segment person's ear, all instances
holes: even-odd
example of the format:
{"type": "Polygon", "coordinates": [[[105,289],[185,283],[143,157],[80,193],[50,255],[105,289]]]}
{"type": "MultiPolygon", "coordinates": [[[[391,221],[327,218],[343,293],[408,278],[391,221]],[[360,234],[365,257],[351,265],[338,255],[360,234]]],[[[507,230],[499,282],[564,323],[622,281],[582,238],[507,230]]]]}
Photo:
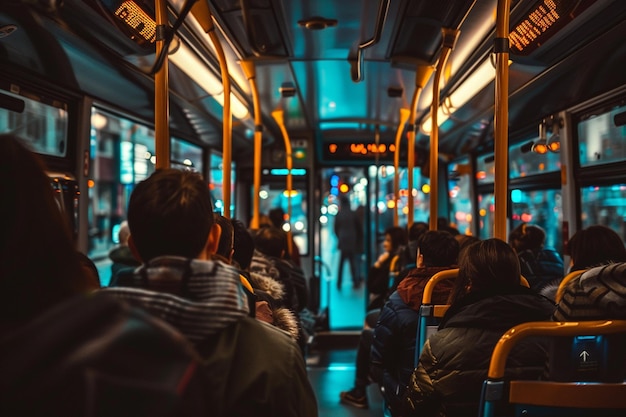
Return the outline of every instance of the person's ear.
{"type": "Polygon", "coordinates": [[[420,268],[423,267],[424,267],[424,262],[423,255],[420,253],[419,252],[417,259],[416,266],[420,268]]]}
{"type": "Polygon", "coordinates": [[[205,246],[205,251],[206,259],[210,259],[211,255],[215,254],[219,245],[219,241],[221,234],[221,227],[217,224],[213,224],[209,232],[205,246]]]}
{"type": "Polygon", "coordinates": [[[131,234],[128,239],[128,245],[134,258],[140,262],[143,263],[143,261],[137,249],[133,238],[131,234]]]}

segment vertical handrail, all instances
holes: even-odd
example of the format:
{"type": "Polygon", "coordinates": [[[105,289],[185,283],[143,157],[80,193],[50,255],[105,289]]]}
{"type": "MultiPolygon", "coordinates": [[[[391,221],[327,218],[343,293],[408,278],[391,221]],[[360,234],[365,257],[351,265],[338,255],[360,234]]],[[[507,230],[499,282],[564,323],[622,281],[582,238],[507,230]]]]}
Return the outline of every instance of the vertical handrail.
{"type": "Polygon", "coordinates": [[[410,110],[404,108],[399,109],[400,117],[395,138],[394,167],[394,213],[393,224],[397,227],[399,223],[398,210],[398,204],[400,200],[399,193],[399,171],[400,149],[402,134],[406,123],[410,114],[410,110]]]}
{"type": "Polygon", "coordinates": [[[506,241],[507,237],[508,163],[508,98],[509,76],[509,34],[510,0],[498,0],[497,9],[496,38],[494,42],[494,51],[496,58],[495,96],[494,129],[495,140],[494,145],[495,170],[494,189],[494,213],[495,217],[494,224],[494,237],[506,241]]]}
{"type": "Polygon", "coordinates": [[[222,80],[224,97],[223,112],[223,178],[222,185],[223,189],[224,211],[224,217],[230,218],[231,196],[231,176],[232,154],[232,122],[231,99],[230,95],[231,91],[231,85],[226,57],[222,45],[216,32],[211,12],[209,8],[206,0],[201,1],[197,1],[192,8],[192,12],[210,38],[215,47],[216,54],[219,62],[222,80]]]}
{"type": "Polygon", "coordinates": [[[244,72],[250,83],[252,93],[254,110],[254,121],[255,125],[253,149],[253,171],[253,213],[250,227],[257,230],[260,226],[259,222],[260,210],[260,195],[262,154],[262,119],[259,94],[256,79],[256,72],[255,63],[251,60],[242,60],[240,63],[244,72]]]}
{"type": "Polygon", "coordinates": [[[169,126],[169,93],[168,70],[168,59],[167,54],[163,49],[167,47],[165,34],[168,22],[167,17],[167,0],[156,0],[155,7],[155,15],[157,28],[156,51],[156,56],[163,54],[163,62],[155,74],[155,145],[156,161],[155,165],[156,169],[166,168],[170,168],[170,149],[169,126]]]}
{"type": "Polygon", "coordinates": [[[272,116],[279,126],[280,129],[283,136],[285,147],[286,164],[287,172],[287,178],[286,183],[288,204],[287,217],[287,221],[289,225],[288,238],[287,242],[289,255],[293,254],[292,226],[291,228],[292,206],[292,187],[293,189],[292,180],[292,166],[293,162],[292,157],[292,149],[290,140],[284,122],[284,114],[283,110],[276,110],[272,112],[272,116]]]}
{"type": "Polygon", "coordinates": [[[437,230],[438,208],[438,191],[439,187],[438,182],[438,160],[439,132],[438,119],[440,83],[441,76],[449,56],[454,47],[460,31],[458,29],[442,28],[443,36],[443,45],[441,55],[438,62],[433,85],[433,97],[431,107],[431,122],[432,124],[430,138],[429,174],[430,178],[430,211],[429,226],[430,230],[437,230]]]}
{"type": "Polygon", "coordinates": [[[415,164],[415,140],[417,127],[415,123],[418,102],[422,91],[426,83],[432,74],[433,70],[433,67],[429,65],[421,65],[416,68],[415,89],[412,101],[410,118],[411,124],[408,131],[408,150],[407,154],[408,182],[408,216],[407,227],[410,228],[414,222],[414,205],[415,200],[413,194],[414,177],[413,173],[415,164]]]}

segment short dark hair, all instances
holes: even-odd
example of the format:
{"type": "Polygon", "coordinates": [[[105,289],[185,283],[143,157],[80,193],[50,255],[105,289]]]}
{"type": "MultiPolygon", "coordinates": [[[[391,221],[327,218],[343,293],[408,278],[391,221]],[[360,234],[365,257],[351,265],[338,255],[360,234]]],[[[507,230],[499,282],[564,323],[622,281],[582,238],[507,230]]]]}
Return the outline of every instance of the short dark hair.
{"type": "Polygon", "coordinates": [[[512,231],[509,236],[509,244],[519,253],[528,250],[537,250],[542,248],[544,244],[546,236],[545,231],[539,226],[526,223],[522,223],[512,231]]]}
{"type": "Polygon", "coordinates": [[[422,235],[418,242],[418,246],[424,262],[425,266],[442,267],[448,267],[457,263],[459,251],[459,244],[452,234],[446,231],[436,230],[428,231],[422,235]]]}
{"type": "Polygon", "coordinates": [[[248,269],[252,259],[255,246],[252,235],[248,230],[242,221],[235,219],[231,219],[234,232],[233,234],[234,238],[233,246],[234,250],[232,258],[238,265],[242,269],[248,269]]]}
{"type": "Polygon", "coordinates": [[[626,262],[626,249],[621,237],[614,231],[606,226],[598,225],[594,225],[578,231],[572,236],[568,243],[568,254],[571,256],[573,263],[571,271],[580,270],[602,265],[612,262],[626,262]]]}
{"type": "Polygon", "coordinates": [[[263,227],[257,230],[253,238],[256,249],[260,252],[266,255],[280,258],[287,249],[287,235],[284,231],[273,226],[266,226],[268,227],[263,227]]]}
{"type": "Polygon", "coordinates": [[[230,219],[216,213],[215,218],[216,224],[220,226],[221,231],[217,249],[216,254],[230,260],[234,244],[233,227],[230,219]]]}
{"type": "Polygon", "coordinates": [[[389,235],[392,243],[393,250],[397,250],[402,246],[408,244],[408,234],[406,229],[398,226],[393,226],[385,230],[385,235],[389,235]]]}
{"type": "Polygon", "coordinates": [[[202,177],[197,173],[172,169],[159,169],[148,178],[138,184],[131,195],[128,210],[128,222],[136,249],[144,262],[163,255],[180,256],[191,258],[197,257],[204,248],[214,221],[210,192],[202,177]]]}

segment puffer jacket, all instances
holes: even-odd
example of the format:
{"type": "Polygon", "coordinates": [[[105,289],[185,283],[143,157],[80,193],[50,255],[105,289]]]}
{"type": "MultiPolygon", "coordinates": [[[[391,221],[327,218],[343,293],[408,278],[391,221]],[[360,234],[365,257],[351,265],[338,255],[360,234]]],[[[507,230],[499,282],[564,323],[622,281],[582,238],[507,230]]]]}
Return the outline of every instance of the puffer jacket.
{"type": "MultiPolygon", "coordinates": [[[[424,267],[411,270],[398,286],[397,290],[392,294],[382,310],[375,328],[370,357],[371,362],[370,371],[371,378],[383,388],[383,394],[387,404],[393,412],[401,407],[400,400],[405,390],[414,367],[416,334],[420,308],[424,289],[429,279],[438,272],[450,268],[442,267],[424,267]]],[[[453,285],[453,280],[445,280],[435,286],[432,299],[434,304],[445,304],[453,285]]]]}
{"type": "MultiPolygon", "coordinates": [[[[482,384],[485,379],[494,346],[505,331],[524,322],[549,320],[554,308],[553,302],[520,285],[498,293],[481,292],[471,293],[450,307],[437,332],[426,341],[417,367],[411,376],[405,400],[404,416],[474,416],[478,414],[478,406],[482,384]]],[[[507,362],[505,378],[534,379],[541,376],[546,360],[546,346],[538,340],[528,339],[514,347],[507,362]]]]}

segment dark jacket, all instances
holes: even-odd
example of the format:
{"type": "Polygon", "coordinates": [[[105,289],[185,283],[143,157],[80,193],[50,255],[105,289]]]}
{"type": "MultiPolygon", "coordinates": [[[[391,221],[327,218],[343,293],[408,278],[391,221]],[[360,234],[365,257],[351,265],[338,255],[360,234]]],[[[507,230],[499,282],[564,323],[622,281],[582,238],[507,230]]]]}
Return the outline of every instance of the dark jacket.
{"type": "Polygon", "coordinates": [[[212,404],[207,403],[205,374],[199,372],[201,359],[181,334],[165,323],[113,297],[100,292],[92,295],[75,297],[57,306],[26,325],[0,337],[0,416],[60,417],[75,416],[193,417],[211,415],[212,404]]]}
{"type": "MultiPolygon", "coordinates": [[[[440,267],[427,267],[412,269],[400,283],[383,308],[374,331],[374,337],[370,354],[371,363],[370,370],[370,377],[384,389],[383,395],[391,410],[397,410],[402,408],[400,402],[414,368],[417,327],[424,289],[428,281],[435,273],[450,268],[440,267]]],[[[433,304],[445,304],[453,285],[453,280],[444,280],[435,287],[433,293],[433,304]]]]}
{"type": "Polygon", "coordinates": [[[551,249],[543,249],[535,250],[527,250],[523,251],[518,254],[522,274],[527,280],[531,288],[537,292],[539,292],[547,285],[560,282],[564,275],[564,268],[563,261],[559,253],[551,249]]]}
{"type": "MultiPolygon", "coordinates": [[[[555,306],[547,299],[524,287],[520,286],[496,294],[472,292],[449,308],[438,331],[426,341],[417,366],[411,377],[407,394],[405,415],[422,417],[439,415],[452,416],[474,416],[478,414],[478,406],[482,384],[486,377],[493,348],[504,332],[514,326],[525,322],[549,320],[555,306]]],[[[505,375],[507,379],[513,377],[519,379],[534,379],[541,376],[546,359],[546,347],[538,341],[530,339],[517,345],[509,356],[505,375]]]]}
{"type": "Polygon", "coordinates": [[[113,262],[111,266],[111,278],[108,286],[116,286],[120,273],[132,271],[141,264],[133,255],[129,246],[121,245],[112,249],[109,253],[109,257],[113,262]]]}
{"type": "Polygon", "coordinates": [[[235,268],[220,262],[192,260],[175,257],[160,257],[136,270],[134,285],[139,288],[120,287],[103,289],[133,303],[137,303],[174,326],[192,341],[205,362],[204,371],[211,381],[206,391],[207,399],[213,406],[212,416],[226,417],[253,416],[282,417],[317,417],[317,405],[315,396],[307,376],[305,363],[299,348],[287,333],[271,325],[249,317],[247,303],[241,287],[239,273],[235,268]]]}

